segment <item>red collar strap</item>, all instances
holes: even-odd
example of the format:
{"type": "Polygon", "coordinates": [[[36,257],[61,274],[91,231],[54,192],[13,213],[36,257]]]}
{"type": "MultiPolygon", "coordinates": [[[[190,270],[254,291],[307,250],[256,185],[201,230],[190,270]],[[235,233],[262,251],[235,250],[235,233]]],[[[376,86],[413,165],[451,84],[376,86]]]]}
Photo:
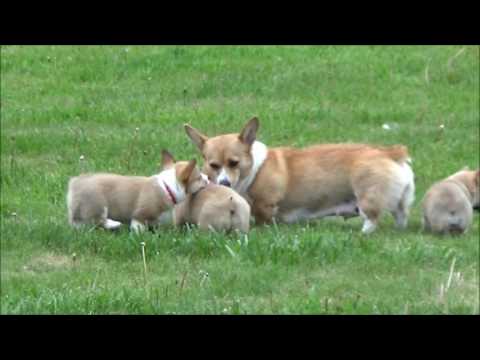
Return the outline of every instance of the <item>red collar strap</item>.
{"type": "Polygon", "coordinates": [[[173,204],[177,204],[177,202],[173,192],[172,191],[166,183],[167,182],[163,181],[164,186],[173,204]]]}

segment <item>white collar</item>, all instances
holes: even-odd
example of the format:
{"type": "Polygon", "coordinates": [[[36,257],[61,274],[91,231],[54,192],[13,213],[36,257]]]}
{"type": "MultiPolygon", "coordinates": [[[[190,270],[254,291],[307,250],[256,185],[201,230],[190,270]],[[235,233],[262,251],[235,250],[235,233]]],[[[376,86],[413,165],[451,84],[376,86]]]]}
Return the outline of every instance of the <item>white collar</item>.
{"type": "Polygon", "coordinates": [[[250,151],[251,155],[253,159],[253,164],[250,172],[248,176],[242,180],[236,185],[235,190],[242,195],[246,195],[247,192],[250,186],[253,182],[260,168],[263,164],[268,154],[268,149],[266,145],[259,141],[255,141],[252,145],[250,151]]]}
{"type": "Polygon", "coordinates": [[[159,174],[154,176],[158,184],[162,189],[165,193],[171,204],[171,208],[176,204],[172,200],[168,190],[167,191],[166,185],[170,189],[175,199],[176,203],[182,202],[186,196],[184,187],[177,181],[175,169],[174,167],[163,171],[159,174]]]}

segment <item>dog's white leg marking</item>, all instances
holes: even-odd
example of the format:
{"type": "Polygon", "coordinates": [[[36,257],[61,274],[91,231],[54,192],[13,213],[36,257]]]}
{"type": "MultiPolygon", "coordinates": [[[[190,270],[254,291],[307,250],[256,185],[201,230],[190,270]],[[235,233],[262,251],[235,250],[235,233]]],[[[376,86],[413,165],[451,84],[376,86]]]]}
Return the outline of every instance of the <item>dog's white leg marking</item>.
{"type": "Polygon", "coordinates": [[[134,232],[138,234],[139,233],[144,231],[146,227],[145,226],[145,225],[138,221],[134,219],[133,218],[130,225],[130,229],[134,231],[134,232]]]}
{"type": "Polygon", "coordinates": [[[362,229],[362,233],[366,234],[370,234],[371,233],[376,229],[377,225],[371,221],[367,218],[364,223],[362,229]]]}
{"type": "Polygon", "coordinates": [[[105,229],[112,230],[119,228],[122,224],[123,223],[112,220],[108,218],[108,209],[109,208],[105,207],[104,208],[101,220],[101,224],[105,229]]]}
{"type": "Polygon", "coordinates": [[[377,225],[376,223],[371,221],[361,209],[360,210],[360,214],[363,219],[364,219],[364,223],[362,229],[362,233],[366,234],[370,234],[371,233],[376,229],[377,225]]]}
{"type": "Polygon", "coordinates": [[[114,230],[119,228],[122,224],[123,223],[113,220],[107,218],[104,223],[104,227],[105,229],[114,230]]]}
{"type": "Polygon", "coordinates": [[[412,170],[408,163],[403,163],[402,170],[403,174],[402,179],[405,186],[403,190],[402,195],[397,208],[392,213],[395,219],[397,228],[403,229],[407,227],[408,221],[409,210],[414,201],[415,196],[415,192],[414,175],[412,170]]]}

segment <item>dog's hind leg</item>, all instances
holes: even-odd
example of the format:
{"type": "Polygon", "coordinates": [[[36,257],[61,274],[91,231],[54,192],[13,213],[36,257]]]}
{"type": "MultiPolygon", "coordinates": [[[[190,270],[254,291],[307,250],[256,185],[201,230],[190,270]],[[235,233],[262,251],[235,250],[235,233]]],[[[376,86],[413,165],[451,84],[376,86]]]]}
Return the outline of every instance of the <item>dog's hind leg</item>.
{"type": "Polygon", "coordinates": [[[362,233],[367,234],[369,234],[373,232],[377,227],[378,223],[379,213],[374,214],[373,216],[373,212],[370,211],[367,213],[360,209],[360,214],[364,220],[364,223],[362,227],[362,233]]]}
{"type": "Polygon", "coordinates": [[[397,169],[401,170],[396,175],[397,182],[393,185],[392,192],[390,196],[391,199],[395,199],[398,192],[400,189],[401,193],[399,201],[390,208],[390,210],[395,220],[397,228],[403,229],[407,227],[409,211],[412,204],[413,205],[415,189],[413,172],[408,164],[405,163],[397,169]]]}
{"type": "Polygon", "coordinates": [[[356,192],[357,204],[360,216],[365,220],[362,229],[362,233],[367,234],[372,233],[377,227],[379,219],[383,209],[385,208],[384,200],[385,192],[385,185],[381,182],[369,186],[359,187],[356,192]]]}
{"type": "Polygon", "coordinates": [[[364,219],[364,223],[362,229],[362,233],[367,234],[371,233],[377,228],[378,220],[381,214],[381,207],[374,195],[368,195],[376,192],[372,191],[369,191],[360,198],[358,202],[358,205],[360,216],[364,219]]]}
{"type": "Polygon", "coordinates": [[[408,221],[409,210],[411,205],[413,201],[413,190],[410,184],[405,188],[401,198],[396,207],[390,212],[394,218],[396,223],[396,227],[400,229],[404,229],[407,227],[408,221]]]}

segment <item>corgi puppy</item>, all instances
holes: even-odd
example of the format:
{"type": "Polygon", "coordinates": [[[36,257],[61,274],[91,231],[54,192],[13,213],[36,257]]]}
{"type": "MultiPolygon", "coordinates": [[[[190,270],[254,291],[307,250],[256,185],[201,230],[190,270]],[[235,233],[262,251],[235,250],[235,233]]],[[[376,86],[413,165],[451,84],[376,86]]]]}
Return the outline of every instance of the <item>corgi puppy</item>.
{"type": "Polygon", "coordinates": [[[390,211],[395,218],[397,226],[402,228],[406,227],[410,207],[414,199],[414,176],[410,166],[407,148],[400,145],[384,147],[361,144],[334,144],[316,145],[301,149],[286,147],[269,148],[264,144],[256,140],[256,134],[260,124],[256,117],[247,122],[240,134],[225,134],[209,138],[189,125],[185,124],[186,133],[201,152],[205,161],[203,171],[212,181],[231,187],[247,199],[251,205],[253,215],[258,223],[270,222],[274,219],[288,223],[334,215],[340,215],[346,217],[360,214],[364,220],[362,231],[367,234],[375,230],[381,213],[385,210],[390,211]]]}
{"type": "Polygon", "coordinates": [[[107,173],[85,174],[71,178],[68,185],[67,202],[69,223],[75,227],[85,224],[100,226],[106,229],[116,229],[124,223],[130,223],[130,228],[136,232],[142,231],[147,227],[172,222],[172,209],[174,205],[182,202],[188,194],[193,194],[206,185],[207,181],[202,177],[194,159],[188,162],[176,162],[171,154],[167,150],[162,150],[162,171],[158,174],[150,177],[132,176],[125,176],[107,173]]]}
{"type": "Polygon", "coordinates": [[[186,223],[195,224],[202,230],[229,231],[238,230],[245,233],[249,232],[250,222],[250,206],[246,200],[232,189],[221,185],[210,184],[194,194],[189,194],[184,201],[175,207],[175,225],[178,226],[186,223]]]}
{"type": "Polygon", "coordinates": [[[480,170],[473,171],[464,169],[431,186],[427,192],[422,203],[423,213],[423,224],[424,230],[439,234],[460,234],[465,233],[472,221],[473,213],[473,209],[480,207],[480,170]]]}

